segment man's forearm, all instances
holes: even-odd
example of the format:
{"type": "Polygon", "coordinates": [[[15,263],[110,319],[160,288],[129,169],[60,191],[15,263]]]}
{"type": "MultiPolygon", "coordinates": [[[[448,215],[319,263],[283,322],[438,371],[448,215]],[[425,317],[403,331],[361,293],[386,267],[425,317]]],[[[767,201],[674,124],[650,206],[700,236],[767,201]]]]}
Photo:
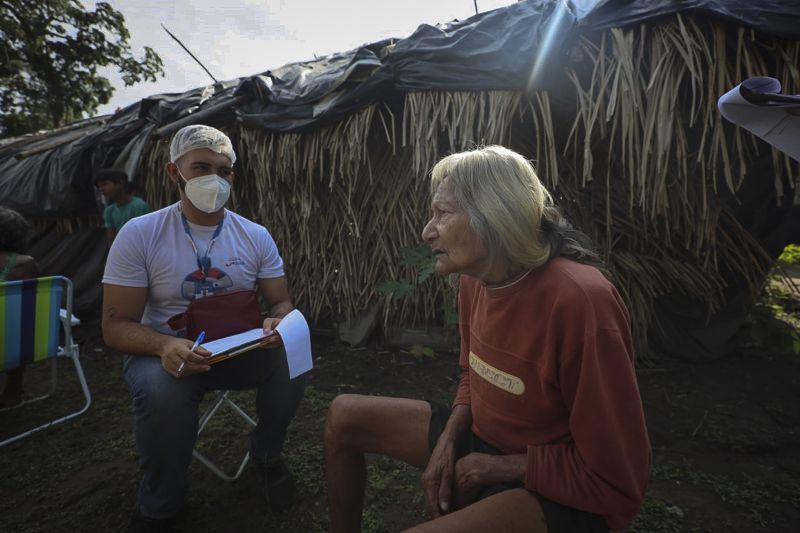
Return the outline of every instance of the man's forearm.
{"type": "Polygon", "coordinates": [[[157,332],[151,328],[130,320],[120,319],[104,319],[102,327],[104,342],[110,347],[119,351],[136,355],[159,356],[165,343],[173,338],[157,332]]]}
{"type": "Polygon", "coordinates": [[[275,318],[281,318],[285,317],[288,313],[295,309],[291,301],[284,301],[276,304],[271,307],[269,314],[270,317],[275,318]]]}

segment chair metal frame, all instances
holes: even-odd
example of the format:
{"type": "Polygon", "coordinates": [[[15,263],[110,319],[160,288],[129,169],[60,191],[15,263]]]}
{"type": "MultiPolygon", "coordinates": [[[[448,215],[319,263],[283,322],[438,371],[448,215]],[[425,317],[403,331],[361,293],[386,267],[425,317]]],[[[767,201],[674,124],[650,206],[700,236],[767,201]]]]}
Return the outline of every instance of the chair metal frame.
{"type": "MultiPolygon", "coordinates": [[[[200,419],[197,435],[199,438],[209,421],[214,415],[220,407],[226,406],[230,408],[251,426],[254,427],[257,425],[256,421],[243,410],[232,400],[228,397],[229,391],[225,390],[220,390],[215,392],[216,396],[210,405],[200,419]]],[[[242,474],[250,459],[250,455],[249,451],[245,454],[236,471],[233,475],[228,474],[199,451],[198,452],[196,445],[192,455],[222,480],[230,482],[237,480],[242,474]]]]}
{"type": "MultiPolygon", "coordinates": [[[[83,369],[79,359],[80,351],[72,336],[72,326],[81,323],[72,315],[73,301],[73,286],[71,280],[63,276],[51,276],[55,279],[59,279],[64,284],[66,292],[66,309],[59,309],[59,322],[64,335],[64,346],[59,346],[56,355],[49,357],[51,361],[51,386],[49,392],[28,401],[16,408],[47,398],[55,392],[57,383],[57,357],[69,357],[73,362],[85,399],[85,403],[82,408],[65,416],[53,420],[27,431],[15,435],[0,442],[0,447],[14,443],[34,433],[64,422],[85,413],[90,407],[92,400],[91,395],[83,369]]],[[[0,282],[0,286],[17,283],[23,280],[0,282]]]]}

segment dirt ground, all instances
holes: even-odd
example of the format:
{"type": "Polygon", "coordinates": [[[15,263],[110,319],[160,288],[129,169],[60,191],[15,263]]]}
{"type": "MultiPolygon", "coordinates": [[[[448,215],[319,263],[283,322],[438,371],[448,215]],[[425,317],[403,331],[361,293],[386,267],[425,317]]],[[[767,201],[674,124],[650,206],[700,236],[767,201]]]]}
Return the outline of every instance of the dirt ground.
{"type": "MultiPolygon", "coordinates": [[[[630,532],[800,532],[800,357],[750,346],[734,356],[713,364],[699,365],[661,358],[639,366],[639,379],[654,451],[654,470],[646,501],[630,532]]],[[[89,413],[0,450],[0,532],[72,532],[121,531],[135,508],[138,473],[127,390],[121,376],[121,355],[104,347],[96,323],[82,326],[76,332],[94,401],[89,413]]],[[[327,525],[321,434],[327,405],[338,392],[357,392],[449,401],[455,390],[458,371],[455,354],[415,355],[400,350],[352,349],[330,339],[314,338],[315,364],[305,398],[287,439],[287,458],[297,479],[298,495],[294,509],[279,516],[268,512],[249,472],[234,484],[220,481],[198,462],[191,464],[189,514],[181,530],[203,532],[323,532],[327,525]]],[[[367,500],[363,531],[398,531],[425,519],[417,470],[386,458],[370,458],[367,500]]],[[[54,398],[0,414],[0,439],[78,404],[79,391],[69,361],[60,361],[60,387],[54,398]]],[[[200,447],[223,464],[233,468],[246,449],[246,427],[226,412],[211,425],[200,447]]],[[[48,375],[47,364],[30,369],[25,380],[29,388],[37,389],[48,375]]],[[[253,392],[235,393],[236,400],[252,412],[253,392]]]]}

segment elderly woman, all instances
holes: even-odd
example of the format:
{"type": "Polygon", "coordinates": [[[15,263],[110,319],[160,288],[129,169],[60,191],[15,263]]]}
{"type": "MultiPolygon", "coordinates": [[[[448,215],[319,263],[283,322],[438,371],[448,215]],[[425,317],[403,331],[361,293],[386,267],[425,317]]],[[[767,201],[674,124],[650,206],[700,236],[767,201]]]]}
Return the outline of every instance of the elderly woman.
{"type": "Polygon", "coordinates": [[[459,311],[461,341],[460,364],[463,372],[452,408],[417,400],[351,395],[339,395],[330,406],[325,429],[326,472],[332,532],[359,531],[365,486],[365,453],[387,454],[423,469],[422,482],[431,519],[411,531],[460,532],[512,531],[566,533],[605,531],[625,528],[635,516],[643,500],[650,469],[650,447],[635,375],[628,313],[616,289],[592,263],[599,264],[584,235],[567,226],[528,160],[503,147],[492,146],[446,157],[432,169],[432,217],[421,234],[436,256],[436,269],[441,275],[460,273],[459,311]]]}
{"type": "MultiPolygon", "coordinates": [[[[34,258],[21,253],[27,248],[32,232],[31,226],[22,215],[13,210],[0,206],[0,282],[32,278],[38,277],[38,269],[34,258]]],[[[23,402],[23,367],[6,372],[6,382],[3,392],[0,396],[0,410],[16,406],[23,402]]]]}

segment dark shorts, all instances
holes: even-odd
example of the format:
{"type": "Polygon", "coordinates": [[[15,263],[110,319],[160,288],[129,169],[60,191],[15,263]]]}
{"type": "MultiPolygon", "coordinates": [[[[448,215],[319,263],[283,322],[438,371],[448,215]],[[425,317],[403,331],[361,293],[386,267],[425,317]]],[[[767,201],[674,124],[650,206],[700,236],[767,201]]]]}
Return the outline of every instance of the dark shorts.
{"type": "MultiPolygon", "coordinates": [[[[609,530],[603,518],[599,515],[565,506],[550,500],[534,492],[543,511],[548,533],[608,533],[609,530]]],[[[456,454],[458,459],[474,452],[495,455],[500,455],[504,453],[481,439],[468,429],[459,439],[456,444],[456,454]]],[[[443,430],[450,415],[450,409],[441,403],[430,402],[432,411],[428,435],[429,449],[433,450],[443,430]]],[[[514,480],[485,487],[479,493],[478,500],[485,498],[503,491],[518,488],[524,488],[524,482],[514,480]]]]}

